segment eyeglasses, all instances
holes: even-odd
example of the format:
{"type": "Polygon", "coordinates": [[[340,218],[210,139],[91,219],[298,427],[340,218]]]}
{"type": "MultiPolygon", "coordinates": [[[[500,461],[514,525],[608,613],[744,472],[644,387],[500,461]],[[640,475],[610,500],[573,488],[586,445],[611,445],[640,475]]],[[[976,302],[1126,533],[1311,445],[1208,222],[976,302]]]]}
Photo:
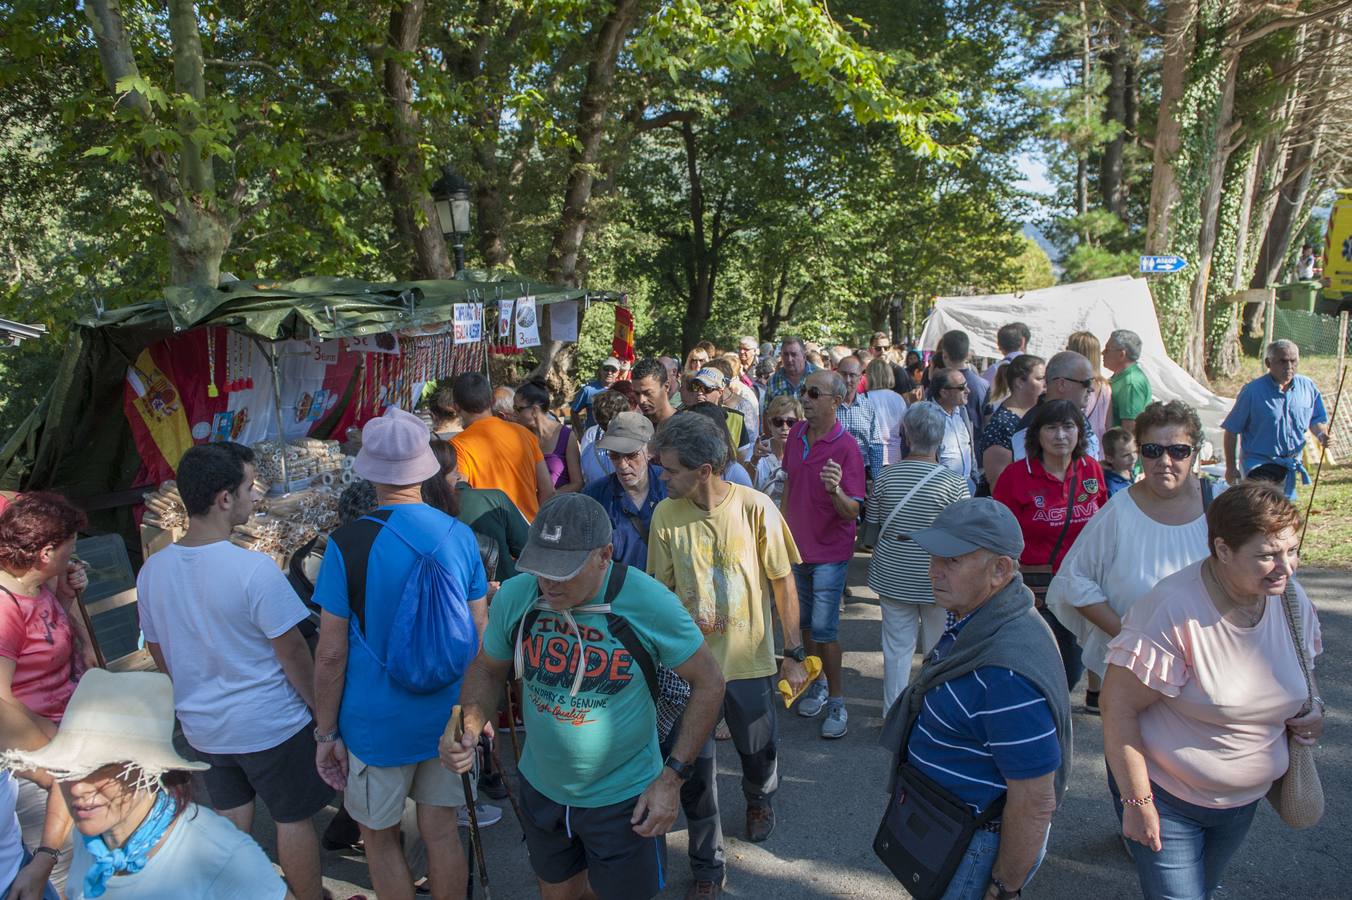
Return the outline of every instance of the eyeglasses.
{"type": "Polygon", "coordinates": [[[965,392],[970,392],[970,387],[965,383],[961,385],[947,385],[941,388],[941,390],[955,390],[965,392]]]}
{"type": "Polygon", "coordinates": [[[710,387],[702,382],[692,381],[687,386],[691,391],[702,395],[716,391],[721,389],[714,387],[710,387]]]}
{"type": "Polygon", "coordinates": [[[800,397],[805,396],[813,400],[821,399],[824,396],[835,396],[815,386],[810,387],[805,385],[798,389],[798,393],[800,397]]]}
{"type": "Polygon", "coordinates": [[[623,461],[637,461],[644,455],[644,450],[640,449],[631,453],[624,453],[617,451],[607,451],[607,455],[612,463],[623,461]]]}
{"type": "Polygon", "coordinates": [[[797,423],[798,419],[794,417],[775,417],[770,420],[772,425],[777,428],[787,426],[791,427],[797,423]]]}
{"type": "Polygon", "coordinates": [[[1062,380],[1074,383],[1082,387],[1083,389],[1088,390],[1092,387],[1093,383],[1092,377],[1088,379],[1076,379],[1063,376],[1059,376],[1057,380],[1062,380]]]}
{"type": "Polygon", "coordinates": [[[1196,448],[1187,444],[1179,444],[1163,445],[1156,443],[1146,443],[1139,446],[1140,454],[1148,459],[1159,459],[1166,451],[1171,458],[1177,461],[1182,461],[1187,459],[1194,453],[1196,448]]]}

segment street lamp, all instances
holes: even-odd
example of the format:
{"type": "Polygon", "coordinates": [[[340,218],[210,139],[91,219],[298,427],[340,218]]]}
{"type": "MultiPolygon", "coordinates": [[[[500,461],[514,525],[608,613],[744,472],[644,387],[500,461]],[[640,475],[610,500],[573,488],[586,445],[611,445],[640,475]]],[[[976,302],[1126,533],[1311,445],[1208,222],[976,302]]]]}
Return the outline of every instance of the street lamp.
{"type": "Polygon", "coordinates": [[[470,231],[470,184],[448,165],[443,167],[441,177],[431,185],[430,192],[434,202],[443,236],[452,243],[456,276],[464,270],[464,239],[470,231]]]}

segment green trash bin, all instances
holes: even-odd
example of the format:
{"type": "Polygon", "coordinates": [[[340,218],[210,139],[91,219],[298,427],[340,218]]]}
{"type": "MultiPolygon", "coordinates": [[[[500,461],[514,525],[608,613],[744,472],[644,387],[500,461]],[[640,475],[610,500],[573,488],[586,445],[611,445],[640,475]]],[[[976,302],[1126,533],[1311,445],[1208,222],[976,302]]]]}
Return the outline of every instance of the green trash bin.
{"type": "Polygon", "coordinates": [[[1315,312],[1322,287],[1319,281],[1299,281],[1277,286],[1276,291],[1278,308],[1295,311],[1310,312],[1315,312]]]}

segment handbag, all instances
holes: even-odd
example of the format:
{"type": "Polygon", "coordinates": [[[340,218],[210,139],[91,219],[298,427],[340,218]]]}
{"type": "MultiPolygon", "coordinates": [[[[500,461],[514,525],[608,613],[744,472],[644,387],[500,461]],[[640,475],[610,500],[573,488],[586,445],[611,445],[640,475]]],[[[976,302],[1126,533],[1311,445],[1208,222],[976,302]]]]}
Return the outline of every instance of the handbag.
{"type": "MultiPolygon", "coordinates": [[[[1315,762],[1314,746],[1297,742],[1292,734],[1287,735],[1289,762],[1288,770],[1274,782],[1267,794],[1267,799],[1282,820],[1290,827],[1300,829],[1311,827],[1321,820],[1325,806],[1324,793],[1315,762]]],[[[1310,712],[1314,704],[1313,686],[1299,623],[1299,603],[1292,581],[1288,581],[1282,600],[1286,619],[1306,683],[1307,699],[1300,712],[1302,716],[1310,712]]]]}
{"type": "Polygon", "coordinates": [[[1005,795],[999,797],[977,817],[970,806],[906,762],[899,767],[887,809],[876,833],[873,845],[874,852],[914,900],[938,900],[944,895],[976,832],[999,816],[1004,809],[1005,795]]]}
{"type": "Polygon", "coordinates": [[[1078,476],[1072,476],[1067,500],[1065,521],[1046,565],[1019,565],[1024,583],[1033,593],[1036,608],[1045,609],[1047,593],[1054,573],[1053,565],[1059,553],[1072,521],[1075,492],[1078,486],[1078,476]]]}
{"type": "MultiPolygon", "coordinates": [[[[887,529],[891,526],[896,517],[922,487],[939,474],[944,467],[936,463],[933,467],[920,478],[904,495],[884,521],[877,534],[877,539],[880,543],[885,537],[887,529]]],[[[908,539],[908,536],[899,535],[899,539],[908,539]]]]}

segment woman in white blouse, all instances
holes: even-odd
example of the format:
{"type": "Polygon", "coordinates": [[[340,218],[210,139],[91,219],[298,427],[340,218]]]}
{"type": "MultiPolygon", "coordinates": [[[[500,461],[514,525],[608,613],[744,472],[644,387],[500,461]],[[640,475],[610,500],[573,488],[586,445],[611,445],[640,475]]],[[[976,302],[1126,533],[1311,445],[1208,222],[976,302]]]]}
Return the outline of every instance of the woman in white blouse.
{"type": "Polygon", "coordinates": [[[1125,612],[1164,578],[1207,556],[1207,527],[1204,512],[1210,489],[1191,470],[1204,433],[1199,417],[1191,407],[1179,401],[1153,402],[1136,419],[1136,435],[1145,478],[1119,493],[1088,523],[1066,556],[1048,590],[1047,605],[1060,622],[1078,637],[1084,665],[1096,676],[1086,693],[1085,711],[1098,713],[1098,681],[1107,669],[1104,658],[1108,642],[1119,633],[1125,612]]]}

